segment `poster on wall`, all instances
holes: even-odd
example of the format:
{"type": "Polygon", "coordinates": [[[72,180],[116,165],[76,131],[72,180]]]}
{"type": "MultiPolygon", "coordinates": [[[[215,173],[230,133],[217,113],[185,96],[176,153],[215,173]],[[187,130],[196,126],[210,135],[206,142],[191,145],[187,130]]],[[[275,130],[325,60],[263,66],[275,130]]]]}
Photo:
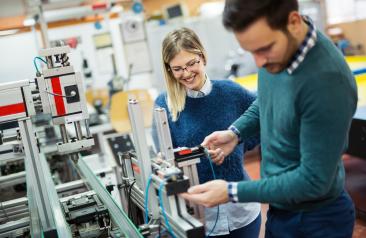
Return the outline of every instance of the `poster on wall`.
{"type": "Polygon", "coordinates": [[[114,71],[113,66],[113,51],[112,47],[110,47],[106,48],[98,49],[96,52],[96,57],[98,70],[100,74],[113,75],[114,71]]]}
{"type": "Polygon", "coordinates": [[[108,32],[99,34],[93,36],[93,39],[96,50],[97,68],[101,75],[102,74],[107,74],[112,76],[114,72],[113,63],[113,53],[114,55],[113,48],[111,34],[108,32]]]}
{"type": "Polygon", "coordinates": [[[131,67],[131,74],[135,74],[142,73],[151,72],[152,68],[150,60],[149,49],[145,31],[144,18],[140,15],[132,15],[130,16],[125,16],[122,20],[120,26],[125,52],[127,67],[131,67]]]}
{"type": "Polygon", "coordinates": [[[126,44],[125,46],[127,63],[128,65],[132,65],[131,73],[134,74],[139,73],[148,72],[152,70],[150,60],[148,46],[146,41],[138,41],[138,42],[126,44]]]}
{"type": "Polygon", "coordinates": [[[125,19],[124,19],[120,25],[121,30],[124,43],[129,43],[137,41],[140,41],[145,39],[145,33],[144,28],[143,19],[142,19],[135,17],[129,17],[125,19]]]}

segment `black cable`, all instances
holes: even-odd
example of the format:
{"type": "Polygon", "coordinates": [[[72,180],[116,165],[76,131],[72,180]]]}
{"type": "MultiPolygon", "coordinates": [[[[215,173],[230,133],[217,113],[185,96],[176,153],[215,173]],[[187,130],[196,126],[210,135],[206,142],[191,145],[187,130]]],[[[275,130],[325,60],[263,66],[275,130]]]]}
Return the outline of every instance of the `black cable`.
{"type": "Polygon", "coordinates": [[[161,227],[162,223],[160,219],[159,221],[158,232],[159,236],[157,237],[161,238],[161,227]]]}
{"type": "Polygon", "coordinates": [[[132,182],[129,188],[128,197],[128,217],[133,220],[132,217],[132,213],[131,209],[132,211],[131,207],[132,209],[131,202],[132,204],[131,198],[132,188],[136,181],[136,180],[132,182]]]}

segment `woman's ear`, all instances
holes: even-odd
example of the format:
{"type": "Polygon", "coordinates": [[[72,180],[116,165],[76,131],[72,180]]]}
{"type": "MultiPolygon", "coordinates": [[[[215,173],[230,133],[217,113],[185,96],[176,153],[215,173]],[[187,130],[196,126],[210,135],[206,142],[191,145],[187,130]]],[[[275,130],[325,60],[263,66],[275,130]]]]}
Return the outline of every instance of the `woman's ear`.
{"type": "Polygon", "coordinates": [[[201,55],[202,61],[203,59],[204,66],[206,66],[207,62],[205,56],[203,55],[201,55]]]}

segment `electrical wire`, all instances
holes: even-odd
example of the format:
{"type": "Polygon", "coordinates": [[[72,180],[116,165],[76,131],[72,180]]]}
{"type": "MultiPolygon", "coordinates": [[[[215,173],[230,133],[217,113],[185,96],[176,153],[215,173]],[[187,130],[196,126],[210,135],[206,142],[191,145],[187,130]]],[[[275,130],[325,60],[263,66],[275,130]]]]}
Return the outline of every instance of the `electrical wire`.
{"type": "Polygon", "coordinates": [[[75,91],[71,91],[71,94],[69,95],[65,95],[53,93],[45,90],[43,91],[51,95],[55,96],[68,98],[73,97],[75,97],[77,93],[75,91]]]}
{"type": "Polygon", "coordinates": [[[161,229],[162,223],[160,219],[159,220],[158,232],[158,236],[154,237],[157,238],[157,237],[160,238],[161,236],[161,229]]]}
{"type": "Polygon", "coordinates": [[[128,193],[128,217],[131,218],[132,216],[132,208],[131,204],[132,206],[131,202],[132,204],[131,197],[132,189],[136,181],[136,180],[132,182],[129,188],[128,193]]]}
{"type": "Polygon", "coordinates": [[[164,181],[160,183],[158,193],[160,206],[162,210],[162,212],[165,222],[166,226],[168,230],[168,231],[173,238],[177,238],[176,237],[173,232],[173,230],[170,224],[166,214],[163,202],[162,195],[162,189],[166,183],[165,181],[164,181]]]}
{"type": "MultiPolygon", "coordinates": [[[[173,232],[173,230],[170,224],[167,216],[165,210],[162,197],[162,190],[163,186],[167,183],[164,181],[160,183],[158,191],[159,202],[165,222],[168,231],[173,238],[177,238],[176,237],[173,232]]],[[[148,224],[148,194],[150,185],[152,181],[152,175],[150,175],[148,179],[147,185],[145,191],[145,199],[144,203],[145,215],[145,224],[148,224]]],[[[214,169],[211,157],[209,154],[207,149],[205,147],[205,154],[209,161],[209,162],[213,176],[214,179],[216,179],[216,175],[214,169]]],[[[206,237],[209,237],[212,233],[216,227],[218,221],[219,215],[219,207],[221,206],[217,206],[217,212],[216,219],[214,225],[206,237]]],[[[160,237],[160,232],[159,230],[159,236],[157,237],[160,237]]]]}
{"type": "Polygon", "coordinates": [[[161,229],[161,223],[159,226],[159,230],[158,235],[155,236],[155,238],[161,238],[162,235],[166,232],[168,231],[165,229],[161,229]]]}
{"type": "Polygon", "coordinates": [[[33,61],[35,68],[38,74],[41,74],[38,68],[36,61],[37,59],[40,60],[46,64],[48,63],[43,59],[42,58],[37,56],[37,57],[34,58],[33,61]]]}
{"type": "Polygon", "coordinates": [[[109,218],[110,223],[108,229],[108,237],[112,237],[110,235],[112,228],[112,220],[113,219],[109,218]]]}
{"type": "Polygon", "coordinates": [[[152,175],[150,175],[148,179],[147,185],[145,191],[144,207],[145,211],[145,215],[144,220],[145,224],[148,224],[149,213],[148,208],[148,200],[149,188],[152,181],[152,175]]]}
{"type": "MultiPolygon", "coordinates": [[[[209,161],[209,162],[213,176],[214,181],[216,179],[216,175],[214,169],[211,157],[206,147],[205,150],[205,154],[209,161]]],[[[211,229],[207,236],[205,237],[209,237],[213,232],[216,227],[219,217],[220,210],[220,206],[218,204],[217,208],[217,212],[216,219],[214,225],[211,229]]]]}

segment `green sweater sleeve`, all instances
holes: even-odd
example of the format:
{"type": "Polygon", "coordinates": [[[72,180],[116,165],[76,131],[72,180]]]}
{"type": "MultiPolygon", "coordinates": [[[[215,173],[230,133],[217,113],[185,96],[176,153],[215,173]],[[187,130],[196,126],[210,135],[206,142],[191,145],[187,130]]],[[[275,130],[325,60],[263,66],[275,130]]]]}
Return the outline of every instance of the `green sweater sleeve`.
{"type": "MultiPolygon", "coordinates": [[[[336,80],[323,80],[314,87],[305,89],[303,95],[301,95],[298,111],[300,115],[299,147],[300,157],[298,166],[290,169],[283,173],[256,181],[243,181],[238,184],[238,197],[240,202],[251,202],[256,201],[268,203],[289,204],[298,204],[303,202],[321,199],[335,193],[334,188],[343,189],[338,187],[343,186],[344,172],[341,160],[341,156],[346,146],[349,127],[354,113],[357,100],[357,96],[347,83],[348,79],[339,75],[327,75],[331,78],[336,76],[336,80]]],[[[236,123],[254,124],[252,120],[248,120],[245,115],[236,123]]],[[[239,128],[241,128],[245,134],[249,132],[246,125],[239,128]]],[[[286,158],[273,158],[280,160],[286,160],[286,158]]]]}
{"type": "Polygon", "coordinates": [[[245,139],[258,134],[260,126],[259,119],[258,98],[251,104],[251,105],[243,114],[243,115],[236,120],[232,125],[240,132],[240,137],[245,140],[245,139]]]}

